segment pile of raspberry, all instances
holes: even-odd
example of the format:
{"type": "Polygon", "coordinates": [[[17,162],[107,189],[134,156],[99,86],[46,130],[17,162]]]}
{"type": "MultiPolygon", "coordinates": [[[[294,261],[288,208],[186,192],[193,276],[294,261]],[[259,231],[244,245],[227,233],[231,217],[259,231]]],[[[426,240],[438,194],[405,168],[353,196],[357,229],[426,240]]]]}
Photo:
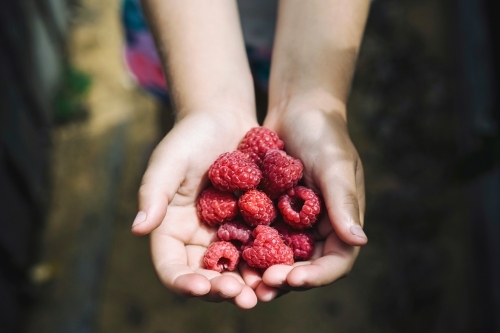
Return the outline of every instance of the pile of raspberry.
{"type": "Polygon", "coordinates": [[[249,266],[260,269],[265,269],[276,264],[292,265],[296,261],[311,259],[314,249],[314,241],[312,229],[321,211],[321,201],[316,192],[298,184],[303,176],[303,165],[300,160],[288,155],[284,150],[284,142],[272,131],[264,127],[256,127],[249,131],[238,146],[238,150],[220,155],[207,172],[212,185],[201,193],[197,202],[197,209],[200,219],[209,226],[218,228],[216,241],[210,244],[204,256],[205,268],[221,272],[225,270],[231,271],[236,269],[240,260],[245,260],[249,266]]]}

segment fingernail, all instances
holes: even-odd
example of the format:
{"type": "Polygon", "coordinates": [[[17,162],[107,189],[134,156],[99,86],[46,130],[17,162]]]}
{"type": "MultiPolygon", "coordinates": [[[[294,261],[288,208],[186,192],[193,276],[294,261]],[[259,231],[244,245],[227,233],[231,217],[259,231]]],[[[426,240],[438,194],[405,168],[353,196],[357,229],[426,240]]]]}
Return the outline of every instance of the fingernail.
{"type": "Polygon", "coordinates": [[[358,236],[358,237],[367,238],[367,237],[363,230],[361,226],[357,225],[354,225],[350,227],[350,230],[352,234],[358,236]]]}
{"type": "Polygon", "coordinates": [[[145,221],[147,216],[145,212],[143,211],[139,211],[135,218],[133,223],[132,226],[133,227],[145,221]]]}

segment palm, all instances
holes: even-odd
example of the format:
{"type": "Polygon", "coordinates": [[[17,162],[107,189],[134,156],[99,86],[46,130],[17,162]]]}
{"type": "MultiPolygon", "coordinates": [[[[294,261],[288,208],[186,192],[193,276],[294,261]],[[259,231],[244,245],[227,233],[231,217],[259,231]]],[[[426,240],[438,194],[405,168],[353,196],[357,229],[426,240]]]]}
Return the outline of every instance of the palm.
{"type": "Polygon", "coordinates": [[[311,261],[298,263],[292,267],[279,265],[268,268],[263,277],[263,281],[270,286],[288,289],[316,287],[330,283],[349,273],[359,251],[358,245],[366,244],[366,238],[355,236],[348,230],[352,225],[363,221],[364,203],[364,184],[362,168],[358,155],[348,136],[344,120],[340,117],[313,110],[284,116],[279,122],[266,124],[276,131],[285,142],[288,153],[304,162],[304,181],[306,185],[322,194],[328,211],[318,223],[316,236],[317,240],[314,256],[311,261]]]}
{"type": "Polygon", "coordinates": [[[196,207],[196,201],[199,194],[208,184],[206,173],[210,166],[221,153],[235,150],[240,140],[250,128],[257,125],[255,120],[239,121],[239,127],[231,123],[231,128],[215,116],[194,115],[187,117],[180,121],[158,146],[153,155],[145,177],[145,181],[160,174],[168,180],[157,185],[164,187],[163,192],[168,198],[168,208],[161,224],[151,233],[151,244],[153,259],[159,277],[166,286],[182,294],[202,296],[208,300],[217,301],[229,299],[243,307],[248,306],[252,291],[245,283],[241,275],[233,272],[220,274],[203,268],[202,259],[208,245],[214,240],[216,229],[206,225],[199,220],[196,207]]]}

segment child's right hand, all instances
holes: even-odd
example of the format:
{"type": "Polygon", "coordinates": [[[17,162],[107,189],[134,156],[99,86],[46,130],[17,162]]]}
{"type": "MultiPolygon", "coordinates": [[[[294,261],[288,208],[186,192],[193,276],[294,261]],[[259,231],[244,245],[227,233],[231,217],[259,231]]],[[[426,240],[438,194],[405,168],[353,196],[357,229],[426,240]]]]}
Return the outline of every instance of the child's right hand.
{"type": "Polygon", "coordinates": [[[252,270],[243,269],[241,274],[237,271],[220,273],[204,269],[202,259],[208,245],[214,240],[216,229],[201,223],[197,215],[196,202],[198,195],[208,185],[207,170],[220,154],[237,149],[238,144],[247,131],[258,124],[255,118],[244,113],[216,111],[190,112],[180,120],[156,148],[151,158],[139,191],[139,213],[132,228],[133,233],[137,235],[151,234],[151,249],[153,262],[160,280],[168,289],[185,296],[196,296],[208,301],[218,302],[227,300],[242,308],[250,308],[256,306],[257,298],[253,290],[244,281],[250,281],[254,284],[260,282],[262,277],[252,270]]]}

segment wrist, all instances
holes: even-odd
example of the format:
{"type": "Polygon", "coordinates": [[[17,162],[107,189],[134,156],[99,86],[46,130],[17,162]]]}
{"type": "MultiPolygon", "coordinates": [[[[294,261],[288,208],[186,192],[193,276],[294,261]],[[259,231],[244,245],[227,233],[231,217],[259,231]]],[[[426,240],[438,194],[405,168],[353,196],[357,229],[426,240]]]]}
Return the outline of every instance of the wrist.
{"type": "Polygon", "coordinates": [[[179,105],[174,103],[174,110],[177,122],[178,121],[190,115],[207,115],[216,117],[236,119],[243,119],[257,122],[256,121],[255,105],[253,101],[222,101],[212,100],[205,103],[201,101],[196,103],[183,103],[179,105]]]}
{"type": "Polygon", "coordinates": [[[204,128],[216,128],[217,130],[211,135],[226,137],[233,134],[237,135],[238,137],[234,139],[239,141],[250,128],[258,126],[258,124],[255,112],[247,107],[236,105],[224,104],[214,108],[210,107],[195,109],[183,110],[185,111],[177,114],[176,125],[187,124],[191,124],[191,128],[195,124],[204,128]]]}
{"type": "Polygon", "coordinates": [[[322,89],[317,89],[304,92],[291,94],[284,92],[280,95],[275,96],[270,102],[268,112],[266,119],[266,125],[276,128],[279,123],[282,123],[284,118],[292,118],[301,116],[305,113],[312,112],[326,116],[330,116],[340,118],[345,122],[347,118],[346,111],[346,103],[332,94],[322,89]]]}

